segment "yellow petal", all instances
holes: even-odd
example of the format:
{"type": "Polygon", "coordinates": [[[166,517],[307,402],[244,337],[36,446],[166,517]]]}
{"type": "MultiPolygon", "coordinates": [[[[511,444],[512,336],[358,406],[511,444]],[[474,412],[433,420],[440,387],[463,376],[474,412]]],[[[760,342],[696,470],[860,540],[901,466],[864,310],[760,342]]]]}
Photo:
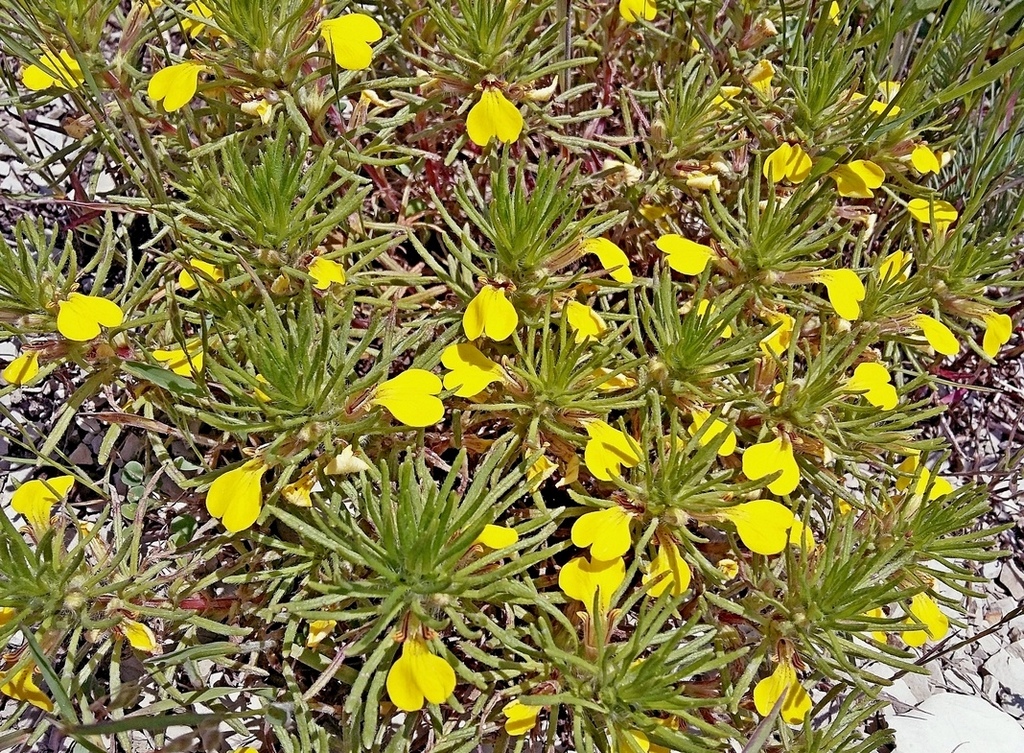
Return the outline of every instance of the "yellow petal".
{"type": "Polygon", "coordinates": [[[153,653],[157,647],[157,642],[156,637],[152,630],[146,625],[140,622],[127,618],[122,618],[119,628],[132,647],[137,650],[148,653],[153,653]]]}
{"type": "Polygon", "coordinates": [[[453,669],[445,660],[432,654],[429,650],[425,641],[419,638],[412,638],[403,643],[400,658],[393,664],[386,681],[386,687],[390,700],[400,709],[407,712],[421,710],[425,701],[436,704],[442,703],[450,697],[456,686],[456,677],[453,669]]]}
{"type": "Polygon", "coordinates": [[[940,172],[941,166],[939,160],[935,153],[926,144],[918,144],[913,150],[911,154],[911,163],[918,172],[924,174],[940,172]]]}
{"type": "MultiPolygon", "coordinates": [[[[986,313],[983,320],[986,328],[983,340],[983,351],[991,358],[995,358],[1000,348],[1008,342],[1013,332],[1013,323],[1009,315],[993,312],[986,313]]],[[[4,377],[8,378],[5,370],[4,377]]]]}
{"type": "Polygon", "coordinates": [[[446,390],[455,390],[456,395],[462,397],[473,397],[485,390],[491,383],[503,381],[504,372],[500,366],[486,356],[471,343],[461,343],[446,347],[442,355],[442,365],[452,371],[445,375],[443,384],[446,390]]]}
{"type": "Polygon", "coordinates": [[[836,313],[844,319],[851,321],[858,319],[860,315],[860,303],[865,297],[865,288],[857,274],[850,269],[840,269],[836,270],[824,270],[815,273],[814,277],[826,286],[829,299],[836,313]]]}
{"type": "MultiPolygon", "coordinates": [[[[875,630],[869,633],[872,639],[882,644],[886,644],[888,639],[886,633],[882,631],[875,630]]],[[[866,617],[877,619],[883,619],[885,616],[883,609],[879,607],[871,609],[864,613],[866,617]]]]}
{"type": "Polygon", "coordinates": [[[781,495],[792,493],[800,483],[800,471],[794,457],[792,444],[784,437],[779,437],[774,440],[749,447],[743,454],[742,465],[744,474],[753,481],[781,472],[777,478],[768,484],[769,491],[781,495]]]}
{"type": "Polygon", "coordinates": [[[588,612],[593,608],[595,597],[599,598],[599,607],[604,613],[608,610],[613,595],[625,578],[625,564],[622,557],[605,561],[588,559],[581,556],[573,559],[561,568],[558,579],[559,587],[567,596],[583,603],[588,612]]]}
{"type": "Polygon", "coordinates": [[[687,275],[701,275],[714,255],[714,251],[710,246],[692,241],[677,234],[668,234],[660,237],[655,244],[658,249],[667,254],[667,262],[674,271],[687,275]]]}
{"type": "Polygon", "coordinates": [[[750,502],[739,504],[726,510],[722,513],[735,524],[739,537],[747,548],[756,553],[768,556],[777,554],[783,551],[789,542],[789,531],[797,521],[792,511],[778,502],[767,500],[755,500],[750,502]]]}
{"type": "Polygon", "coordinates": [[[596,560],[609,560],[620,557],[632,547],[630,528],[631,516],[617,505],[611,508],[585,513],[574,522],[571,531],[572,544],[582,548],[590,547],[592,558],[596,560]]]}
{"type": "Polygon", "coordinates": [[[637,380],[625,373],[615,374],[609,377],[613,373],[609,368],[599,367],[592,372],[592,377],[598,384],[596,385],[598,390],[611,392],[620,390],[631,389],[637,386],[637,380]]]}
{"type": "Polygon", "coordinates": [[[309,625],[309,633],[306,642],[306,646],[312,648],[317,646],[331,634],[335,628],[337,623],[335,620],[312,620],[309,625]]]}
{"type": "Polygon", "coordinates": [[[300,507],[308,508],[312,507],[312,490],[316,483],[316,476],[312,473],[307,473],[294,482],[284,487],[281,491],[281,496],[290,504],[300,507]]]}
{"type": "Polygon", "coordinates": [[[764,177],[773,182],[778,183],[786,179],[793,183],[800,183],[808,176],[812,168],[812,160],[801,146],[783,143],[766,158],[762,170],[764,177]]]}
{"type": "Polygon", "coordinates": [[[816,544],[813,532],[810,527],[806,526],[799,519],[795,519],[787,537],[790,545],[802,547],[804,549],[813,549],[816,544]]]}
{"type": "Polygon", "coordinates": [[[515,736],[526,734],[535,727],[541,706],[529,706],[522,703],[516,698],[503,707],[502,712],[506,718],[504,729],[508,735],[515,736]]]}
{"type": "Polygon", "coordinates": [[[601,337],[607,330],[607,326],[602,318],[590,307],[575,301],[569,301],[566,305],[564,311],[567,321],[575,331],[575,343],[581,343],[591,338],[601,337]]]}
{"type": "Polygon", "coordinates": [[[931,201],[921,198],[915,198],[908,202],[908,210],[914,219],[924,224],[930,224],[933,215],[937,225],[945,226],[957,220],[958,212],[952,204],[943,200],[931,201]]]}
{"type": "Polygon", "coordinates": [[[179,287],[187,291],[198,289],[198,281],[192,272],[197,271],[201,272],[204,277],[211,279],[215,282],[219,282],[223,280],[223,274],[222,270],[213,264],[197,259],[189,259],[187,266],[184,266],[179,273],[178,280],[179,287]]]}
{"type": "Polygon", "coordinates": [[[587,421],[586,429],[590,438],[585,448],[584,461],[588,469],[598,479],[607,481],[621,474],[621,466],[634,467],[640,463],[639,447],[630,437],[601,420],[587,421]]]}
{"type": "Polygon", "coordinates": [[[739,573],[739,564],[736,560],[729,558],[722,558],[717,564],[718,571],[728,580],[736,578],[739,573]]]}
{"type": "Polygon", "coordinates": [[[759,346],[764,353],[780,356],[787,351],[790,345],[795,325],[795,319],[787,314],[779,312],[769,312],[765,314],[765,318],[771,325],[777,325],[773,332],[760,341],[759,346]]]}
{"type": "Polygon", "coordinates": [[[737,86],[722,86],[712,102],[712,107],[725,111],[730,111],[735,108],[728,101],[742,92],[742,88],[737,86]]]}
{"type": "Polygon", "coordinates": [[[651,21],[655,18],[657,10],[655,0],[620,0],[618,7],[622,19],[629,23],[633,23],[641,18],[646,21],[651,21]]]}
{"type": "Polygon", "coordinates": [[[259,516],[262,508],[262,477],[268,468],[261,460],[257,458],[223,474],[213,481],[207,493],[206,500],[207,509],[211,516],[221,519],[224,526],[231,534],[250,528],[259,516]]]}
{"type": "Polygon", "coordinates": [[[153,75],[147,87],[147,93],[150,99],[156,102],[162,101],[165,111],[170,112],[176,111],[190,102],[196,94],[198,87],[198,75],[207,69],[206,65],[185,61],[162,69],[153,75]]]}
{"type": "Polygon", "coordinates": [[[841,11],[839,3],[834,0],[829,4],[828,17],[830,21],[836,25],[840,25],[840,17],[841,11]]]}
{"type": "MultiPolygon", "coordinates": [[[[191,18],[181,18],[181,24],[182,28],[186,35],[194,38],[198,36],[207,28],[207,24],[191,18]]],[[[204,2],[198,1],[191,3],[185,8],[186,12],[203,19],[213,19],[213,12],[204,2]]],[[[210,36],[216,37],[222,35],[211,27],[211,32],[210,36]]]]}
{"type": "Polygon", "coordinates": [[[2,372],[3,379],[13,385],[23,385],[28,384],[34,380],[38,374],[39,370],[38,360],[40,352],[33,350],[24,351],[11,362],[2,372]]]}
{"type": "Polygon", "coordinates": [[[892,410],[898,403],[898,396],[895,388],[891,383],[891,376],[883,364],[871,362],[860,363],[855,369],[853,375],[846,384],[846,390],[852,392],[862,392],[869,403],[884,410],[892,410]]]}
{"type": "Polygon", "coordinates": [[[913,320],[914,324],[921,330],[929,344],[935,351],[943,355],[950,356],[956,355],[960,348],[959,343],[950,329],[940,321],[932,317],[919,313],[913,320]]]}
{"type": "Polygon", "coordinates": [[[886,257],[882,262],[879,268],[879,275],[883,283],[891,281],[897,284],[901,284],[907,281],[910,275],[910,269],[913,258],[912,254],[905,252],[901,250],[897,250],[886,257]]]}
{"type": "MultiPolygon", "coordinates": [[[[699,441],[702,446],[710,444],[717,436],[725,431],[728,435],[716,451],[719,456],[725,457],[733,454],[737,448],[737,439],[735,434],[726,423],[718,419],[713,419],[708,427],[701,436],[699,441]]],[[[696,436],[710,417],[710,413],[695,408],[691,413],[692,423],[688,430],[691,436],[696,436]]]]}
{"type": "Polygon", "coordinates": [[[772,94],[771,84],[775,70],[772,64],[766,60],[760,60],[751,71],[747,78],[750,83],[758,94],[765,98],[770,98],[772,94]]]}
{"type": "Polygon", "coordinates": [[[78,342],[86,342],[100,335],[100,326],[111,327],[119,326],[123,321],[123,313],[116,303],[100,297],[71,293],[66,301],[60,301],[57,319],[57,330],[67,339],[78,342]]]}
{"type": "Polygon", "coordinates": [[[846,164],[837,166],[830,174],[836,182],[839,194],[843,197],[865,199],[874,197],[873,189],[879,188],[884,182],[885,174],[883,169],[874,162],[867,160],[857,160],[846,164]]]}
{"type": "Polygon", "coordinates": [[[586,239],[582,245],[584,253],[593,253],[598,257],[604,269],[611,270],[611,277],[615,280],[622,283],[632,283],[633,277],[626,254],[618,245],[604,238],[586,239]]]}
{"type": "Polygon", "coordinates": [[[778,665],[770,677],[760,680],[755,687],[753,695],[756,709],[762,717],[768,716],[781,696],[785,695],[781,712],[782,719],[789,725],[801,725],[809,713],[812,705],[809,696],[800,684],[795,671],[791,664],[784,662],[778,665]]]}
{"type": "Polygon", "coordinates": [[[336,261],[323,258],[318,256],[308,267],[308,271],[313,280],[314,287],[321,290],[326,290],[333,284],[344,284],[346,280],[344,269],[341,264],[336,261]]]}
{"type": "Polygon", "coordinates": [[[430,427],[440,421],[444,413],[444,404],[435,396],[441,392],[442,382],[436,375],[422,369],[412,368],[381,384],[377,389],[373,402],[386,408],[399,422],[412,427],[430,427]]]}
{"type": "Polygon", "coordinates": [[[16,672],[5,674],[0,681],[0,693],[16,700],[27,702],[49,713],[54,711],[53,703],[39,688],[35,683],[32,677],[35,665],[29,664],[16,672]]]}
{"type": "Polygon", "coordinates": [[[164,364],[175,373],[182,376],[190,377],[202,371],[204,354],[201,341],[196,340],[187,344],[188,350],[177,348],[168,350],[158,349],[153,351],[154,359],[164,364]]]}
{"type": "Polygon", "coordinates": [[[341,452],[333,457],[324,468],[324,473],[328,475],[346,475],[363,471],[368,470],[370,466],[361,458],[356,456],[351,445],[346,445],[341,452]]]}
{"type": "Polygon", "coordinates": [[[653,559],[648,573],[644,576],[643,583],[655,581],[647,593],[654,597],[658,597],[670,587],[672,596],[682,595],[689,587],[692,575],[690,567],[682,557],[675,543],[669,539],[660,543],[656,555],[653,559]]]}
{"type": "Polygon", "coordinates": [[[29,89],[38,91],[53,87],[64,89],[73,89],[78,87],[85,78],[80,66],[75,57],[65,49],[56,54],[48,50],[42,53],[39,64],[30,65],[22,68],[22,82],[29,89]]]}
{"type": "Polygon", "coordinates": [[[519,536],[515,529],[509,527],[491,524],[487,524],[473,543],[480,544],[488,548],[495,550],[503,549],[511,546],[518,542],[519,536]]]}
{"type": "Polygon", "coordinates": [[[512,303],[506,298],[506,290],[489,285],[485,285],[469,304],[463,317],[463,327],[467,337],[473,341],[483,335],[495,341],[503,341],[513,333],[518,325],[518,314],[512,303]]]}
{"type": "Polygon", "coordinates": [[[320,32],[328,52],[332,53],[337,65],[348,70],[361,70],[369,67],[373,53],[371,44],[380,40],[383,36],[383,31],[377,22],[370,16],[359,13],[349,13],[336,18],[324,21],[321,25],[320,32]]]}
{"type": "Polygon", "coordinates": [[[917,643],[922,637],[935,641],[941,640],[948,634],[950,625],[948,617],[941,610],[934,600],[925,593],[921,593],[912,597],[910,608],[911,615],[924,625],[924,631],[906,631],[900,634],[904,641],[915,647],[923,645],[924,639],[917,643]],[[918,632],[922,635],[913,635],[918,632]]]}
{"type": "Polygon", "coordinates": [[[529,486],[529,491],[532,493],[537,491],[546,479],[552,475],[557,468],[556,464],[549,460],[546,455],[542,455],[526,470],[526,475],[529,486]]]}
{"type": "Polygon", "coordinates": [[[11,505],[14,511],[24,516],[36,531],[42,531],[49,527],[52,507],[57,502],[68,495],[74,483],[74,477],[69,475],[62,475],[45,480],[37,479],[28,481],[20,486],[11,497],[11,505]]]}
{"type": "Polygon", "coordinates": [[[513,103],[509,101],[501,91],[489,86],[482,93],[480,99],[470,110],[467,117],[467,132],[471,140],[480,147],[485,147],[493,136],[502,142],[511,143],[518,139],[523,127],[523,117],[513,103]]]}

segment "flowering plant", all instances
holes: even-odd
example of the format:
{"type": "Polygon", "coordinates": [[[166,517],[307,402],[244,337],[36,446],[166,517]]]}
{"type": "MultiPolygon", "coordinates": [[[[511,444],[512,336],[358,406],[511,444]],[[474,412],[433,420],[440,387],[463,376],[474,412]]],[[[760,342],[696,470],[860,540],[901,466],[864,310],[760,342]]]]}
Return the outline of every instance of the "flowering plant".
{"type": "Polygon", "coordinates": [[[0,741],[32,746],[54,728],[87,751],[130,750],[139,743],[168,750],[521,750],[530,745],[606,751],[873,751],[887,736],[864,726],[883,704],[881,667],[916,673],[955,628],[997,532],[977,527],[988,506],[986,486],[944,475],[950,445],[932,430],[949,384],[1000,359],[1017,333],[1024,206],[1017,191],[1024,162],[1022,3],[1004,0],[997,14],[966,3],[769,3],[385,0],[364,6],[317,0],[59,0],[30,4],[0,0],[0,40],[18,63],[3,103],[28,118],[41,108],[64,114],[65,145],[44,156],[10,145],[49,188],[46,217],[23,217],[0,238],[0,323],[17,351],[3,370],[5,401],[60,384],[67,397],[34,427],[3,403],[3,431],[24,470],[0,528],[0,694],[15,710],[0,729],[0,741]],[[94,463],[73,459],[86,424],[101,434],[94,463]]]}

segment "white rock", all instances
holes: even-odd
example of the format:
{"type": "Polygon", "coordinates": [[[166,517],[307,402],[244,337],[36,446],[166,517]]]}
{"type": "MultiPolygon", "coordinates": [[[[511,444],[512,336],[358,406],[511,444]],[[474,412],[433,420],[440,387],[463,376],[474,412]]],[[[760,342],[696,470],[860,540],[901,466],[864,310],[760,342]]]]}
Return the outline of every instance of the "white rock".
{"type": "Polygon", "coordinates": [[[1002,566],[999,576],[999,582],[1004,586],[1014,599],[1019,601],[1024,599],[1024,577],[1016,567],[1010,562],[1005,562],[1002,566]]]}
{"type": "Polygon", "coordinates": [[[983,669],[991,675],[1002,685],[1017,694],[1024,695],[1024,660],[1008,647],[991,656],[983,665],[983,669]]]}
{"type": "Polygon", "coordinates": [[[897,714],[890,709],[885,712],[886,720],[895,733],[896,753],[1021,753],[1024,749],[1024,731],[1013,717],[997,709],[981,698],[949,693],[941,693],[927,699],[916,708],[904,714],[897,714]]]}

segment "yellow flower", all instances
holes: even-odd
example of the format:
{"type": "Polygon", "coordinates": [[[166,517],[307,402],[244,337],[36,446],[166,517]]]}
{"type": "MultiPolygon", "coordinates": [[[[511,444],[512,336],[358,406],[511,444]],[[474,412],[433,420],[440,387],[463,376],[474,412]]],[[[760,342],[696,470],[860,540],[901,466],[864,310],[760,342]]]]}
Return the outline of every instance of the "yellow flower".
{"type": "Polygon", "coordinates": [[[763,97],[768,98],[772,97],[772,90],[771,85],[775,70],[772,64],[766,60],[760,60],[751,71],[747,78],[757,93],[763,97]]]}
{"type": "Polygon", "coordinates": [[[78,342],[86,342],[100,335],[101,327],[115,327],[122,324],[124,316],[122,311],[116,303],[100,297],[71,293],[66,300],[59,303],[57,322],[58,331],[67,339],[78,342]]]}
{"type": "Polygon", "coordinates": [[[454,394],[461,397],[473,397],[484,391],[490,384],[504,380],[504,371],[499,365],[487,357],[473,343],[461,343],[448,346],[443,352],[441,360],[444,367],[451,370],[444,378],[444,389],[455,390],[454,394]]]}
{"type": "Polygon", "coordinates": [[[196,271],[201,273],[203,279],[209,278],[215,282],[221,282],[224,278],[222,270],[213,264],[197,259],[189,259],[187,266],[183,267],[179,273],[178,280],[178,284],[181,289],[188,291],[194,290],[198,288],[198,280],[191,272],[196,271]]]}
{"type": "Polygon", "coordinates": [[[16,700],[27,702],[49,713],[54,710],[53,703],[39,688],[33,680],[32,675],[35,668],[33,664],[29,664],[17,671],[0,676],[0,693],[16,700]]]}
{"type": "Polygon", "coordinates": [[[543,482],[553,474],[558,466],[550,460],[546,455],[542,455],[526,470],[526,476],[529,487],[531,493],[538,491],[543,482]]]}
{"type": "MultiPolygon", "coordinates": [[[[725,422],[717,418],[712,420],[710,424],[700,437],[699,441],[702,446],[708,445],[721,433],[726,432],[727,436],[717,450],[719,456],[725,457],[733,454],[737,447],[737,439],[736,435],[725,422]]],[[[690,415],[693,422],[688,429],[691,436],[696,436],[710,417],[710,413],[701,409],[693,409],[690,415]]]]}
{"type": "MultiPolygon", "coordinates": [[[[927,467],[921,467],[912,496],[921,498],[928,489],[927,502],[953,492],[953,486],[948,480],[940,476],[931,482],[932,475],[927,467]]],[[[897,491],[904,491],[909,488],[913,476],[918,473],[920,462],[919,456],[915,454],[906,458],[897,468],[901,475],[897,480],[895,484],[897,491]]]]}
{"type": "Polygon", "coordinates": [[[792,145],[788,143],[783,143],[766,158],[763,165],[762,172],[765,178],[775,183],[781,183],[784,179],[794,183],[799,183],[807,178],[812,168],[812,161],[810,157],[800,145],[792,145]]]}
{"type": "Polygon", "coordinates": [[[4,627],[14,619],[15,619],[18,613],[16,609],[8,607],[0,607],[0,630],[4,627]]]}
{"type": "Polygon", "coordinates": [[[490,285],[484,285],[468,306],[462,320],[467,339],[474,340],[484,335],[495,341],[503,341],[513,333],[518,325],[518,315],[516,309],[507,298],[505,289],[490,285]]]}
{"type": "MultiPolygon", "coordinates": [[[[888,111],[887,117],[893,117],[899,114],[901,110],[900,106],[894,105],[890,106],[889,104],[899,91],[900,87],[899,82],[891,81],[883,81],[878,84],[879,99],[872,100],[868,108],[873,114],[880,115],[888,111]]],[[[865,95],[857,93],[851,99],[855,102],[860,102],[866,99],[865,95]]]]}
{"type": "Polygon", "coordinates": [[[506,719],[504,726],[506,733],[511,736],[525,735],[535,727],[541,706],[529,706],[522,703],[517,699],[513,699],[503,707],[502,712],[506,719]]]}
{"type": "Polygon", "coordinates": [[[908,619],[907,624],[915,624],[920,623],[924,625],[924,630],[903,631],[900,636],[909,647],[919,647],[929,640],[936,641],[940,640],[948,634],[950,626],[949,619],[940,609],[934,600],[925,593],[920,593],[912,597],[909,611],[914,619],[908,619]]]}
{"type": "Polygon", "coordinates": [[[879,275],[882,282],[885,283],[891,281],[896,284],[901,284],[906,282],[909,278],[913,257],[911,253],[898,250],[885,257],[879,268],[879,275]]]}
{"type": "Polygon", "coordinates": [[[775,555],[783,551],[790,542],[790,531],[798,521],[792,511],[778,502],[767,500],[754,500],[725,509],[722,514],[735,525],[739,536],[744,545],[753,552],[768,556],[775,555]]]}
{"type": "Polygon", "coordinates": [[[485,147],[493,137],[504,143],[510,143],[519,139],[524,123],[523,118],[517,107],[497,88],[486,86],[482,92],[479,100],[470,110],[467,117],[467,132],[471,140],[478,146],[485,147]]]}
{"type": "Polygon", "coordinates": [[[611,270],[610,274],[613,279],[622,283],[630,283],[634,279],[629,266],[629,261],[625,253],[618,245],[604,238],[595,238],[582,241],[582,246],[584,253],[593,253],[598,257],[604,269],[611,270]]]}
{"type": "Polygon", "coordinates": [[[478,537],[474,540],[473,544],[478,544],[493,550],[499,550],[512,546],[519,541],[519,537],[518,533],[514,528],[491,524],[486,524],[478,537]]]}
{"type": "Polygon", "coordinates": [[[330,460],[324,468],[324,473],[328,475],[346,475],[363,471],[368,470],[370,466],[362,459],[355,455],[352,445],[346,445],[341,451],[330,460]]]}
{"type": "Polygon", "coordinates": [[[318,257],[308,266],[308,272],[313,280],[313,286],[320,290],[327,290],[333,283],[341,284],[345,284],[346,280],[344,269],[341,264],[334,260],[330,260],[322,257],[318,257]]]}
{"type": "MultiPolygon", "coordinates": [[[[200,35],[204,30],[208,28],[208,25],[199,20],[191,18],[181,18],[181,25],[184,32],[189,36],[194,38],[200,35]]],[[[201,19],[212,19],[214,14],[212,10],[204,3],[199,1],[189,3],[185,8],[185,12],[201,19]]],[[[222,32],[210,26],[210,37],[215,37],[222,36],[222,32]]]]}
{"type": "Polygon", "coordinates": [[[671,595],[676,596],[682,595],[689,587],[692,575],[690,567],[682,557],[676,545],[671,539],[666,538],[659,542],[657,553],[651,562],[650,569],[643,579],[644,584],[653,583],[648,592],[653,597],[657,598],[671,586],[671,595]]]}
{"type": "Polygon", "coordinates": [[[594,380],[599,383],[596,386],[598,390],[609,392],[635,388],[637,385],[637,380],[625,373],[620,373],[609,377],[613,372],[609,369],[603,367],[599,367],[593,371],[592,376],[594,380]]]}
{"type": "Polygon", "coordinates": [[[912,319],[914,325],[921,330],[929,345],[937,352],[946,356],[955,356],[959,351],[960,345],[952,331],[943,322],[924,314],[919,314],[912,319]]]}
{"type": "Polygon", "coordinates": [[[829,20],[836,25],[840,25],[840,17],[841,11],[839,3],[834,0],[829,4],[828,16],[829,20]]]}
{"type": "MultiPolygon", "coordinates": [[[[870,632],[871,638],[882,644],[886,644],[888,640],[885,632],[877,630],[870,632]]],[[[866,617],[877,619],[883,619],[885,615],[882,608],[878,607],[865,612],[866,617]]]]}
{"type": "Polygon", "coordinates": [[[811,699],[798,680],[795,669],[790,662],[784,661],[779,663],[772,675],[759,681],[754,689],[753,696],[757,712],[763,717],[768,716],[780,698],[785,697],[780,715],[785,723],[796,726],[801,725],[811,710],[811,699]]]}
{"type": "Polygon", "coordinates": [[[316,483],[316,476],[312,471],[300,476],[296,481],[289,484],[281,490],[281,496],[290,504],[300,507],[308,508],[312,507],[312,490],[316,483]]]}
{"type": "Polygon", "coordinates": [[[42,53],[39,64],[28,65],[22,69],[22,82],[28,88],[35,91],[55,88],[68,90],[78,88],[85,78],[80,66],[75,58],[67,49],[63,49],[57,54],[47,50],[42,53]]]}
{"type": "Polygon", "coordinates": [[[74,483],[74,477],[69,475],[62,475],[45,480],[37,479],[26,482],[15,491],[11,499],[11,505],[14,511],[24,516],[37,532],[41,532],[49,528],[52,507],[57,502],[68,495],[74,483]]]}
{"type": "Polygon", "coordinates": [[[146,625],[130,618],[124,617],[118,627],[120,632],[134,649],[147,653],[153,653],[157,648],[157,640],[155,635],[151,629],[146,625]]]}
{"type": "Polygon", "coordinates": [[[707,245],[694,242],[677,234],[667,234],[658,238],[655,244],[658,249],[667,254],[667,261],[671,269],[684,275],[699,275],[703,273],[709,262],[715,254],[713,249],[707,245]]]}
{"type": "Polygon", "coordinates": [[[918,144],[914,148],[911,154],[911,162],[914,168],[921,174],[938,173],[941,168],[940,160],[933,150],[925,144],[918,144]]]}
{"type": "Polygon", "coordinates": [[[425,701],[438,705],[450,697],[456,686],[455,672],[446,660],[431,653],[425,641],[420,638],[410,638],[403,643],[400,657],[392,666],[387,676],[386,687],[391,702],[402,711],[410,712],[417,711],[423,708],[425,701]]]}
{"type": "Polygon", "coordinates": [[[794,318],[785,313],[777,312],[767,312],[764,317],[771,325],[778,325],[772,333],[761,340],[759,346],[764,353],[780,356],[787,351],[790,345],[795,324],[794,318]]]}
{"type": "Polygon", "coordinates": [[[898,403],[898,395],[896,389],[891,383],[891,375],[883,364],[872,362],[863,362],[856,367],[853,375],[847,382],[845,390],[849,392],[862,392],[869,403],[884,410],[892,410],[898,403]]]}
{"type": "MultiPolygon", "coordinates": [[[[983,339],[983,351],[991,358],[995,358],[1000,348],[1008,342],[1013,332],[1013,322],[1008,315],[995,312],[989,312],[984,315],[983,320],[986,329],[983,339]]],[[[4,375],[7,378],[5,370],[4,375]]]]}
{"type": "Polygon", "coordinates": [[[593,608],[596,596],[598,600],[598,608],[603,612],[607,612],[613,595],[625,579],[625,563],[621,557],[606,561],[594,560],[581,556],[571,560],[560,569],[558,580],[559,588],[569,597],[583,603],[589,613],[593,608]]]}
{"type": "Polygon", "coordinates": [[[841,318],[851,321],[858,319],[860,315],[860,303],[865,297],[865,288],[859,277],[851,270],[845,269],[837,270],[824,270],[814,273],[814,278],[826,286],[829,299],[835,311],[841,318]]]}
{"type": "Polygon", "coordinates": [[[23,385],[28,384],[34,380],[38,374],[39,370],[38,360],[40,352],[33,350],[23,350],[2,372],[2,378],[11,385],[23,385]]]}
{"type": "Polygon", "coordinates": [[[856,160],[849,163],[837,166],[830,174],[836,182],[840,197],[865,199],[874,197],[873,190],[879,188],[884,183],[885,173],[880,166],[869,160],[856,160]]]}
{"type": "Polygon", "coordinates": [[[326,20],[321,24],[320,33],[328,52],[332,54],[337,65],[348,70],[360,70],[368,68],[372,60],[373,52],[371,45],[383,38],[383,32],[379,24],[370,16],[360,13],[349,13],[336,18],[326,20]]]}
{"type": "MultiPolygon", "coordinates": [[[[698,316],[703,317],[710,313],[712,316],[717,313],[718,309],[707,299],[701,299],[697,304],[697,312],[698,316]]],[[[733,333],[732,329],[730,325],[726,325],[719,334],[723,339],[728,339],[732,337],[733,333]]]]}
{"type": "Polygon", "coordinates": [[[657,10],[655,0],[620,0],[618,7],[621,17],[628,23],[633,23],[641,18],[646,21],[651,21],[655,18],[657,10]]]}
{"type": "Polygon", "coordinates": [[[335,620],[322,620],[312,620],[309,624],[309,631],[305,645],[308,647],[313,648],[317,646],[331,634],[335,628],[337,623],[335,620]]]}
{"type": "Polygon", "coordinates": [[[614,559],[623,555],[630,549],[632,542],[630,531],[631,516],[617,505],[612,507],[586,513],[578,518],[574,523],[571,530],[571,538],[574,545],[581,548],[590,547],[591,558],[602,561],[614,559]]]}
{"type": "Polygon", "coordinates": [[[914,219],[924,224],[931,224],[932,217],[934,217],[937,232],[944,233],[946,228],[958,219],[958,213],[954,206],[945,200],[930,201],[922,198],[915,198],[908,202],[908,210],[914,219]]]}
{"type": "Polygon", "coordinates": [[[575,338],[575,343],[581,343],[593,338],[601,337],[607,330],[607,326],[602,318],[590,307],[575,301],[569,301],[564,310],[566,318],[571,327],[576,331],[575,338]]]}
{"type": "Polygon", "coordinates": [[[768,486],[769,490],[776,494],[782,495],[792,493],[800,483],[800,470],[795,460],[791,442],[786,437],[782,436],[771,441],[750,446],[743,454],[742,465],[744,474],[751,480],[760,479],[781,472],[768,486]]]}
{"type": "Polygon", "coordinates": [[[720,88],[719,92],[712,101],[712,107],[725,111],[730,111],[734,109],[728,100],[733,98],[742,92],[742,87],[725,85],[720,88]]]}
{"type": "Polygon", "coordinates": [[[584,450],[584,461],[588,469],[596,478],[606,481],[621,475],[621,466],[634,467],[640,463],[639,447],[632,438],[601,420],[591,420],[586,423],[586,430],[590,438],[584,450]]]}
{"type": "Polygon", "coordinates": [[[731,580],[737,577],[739,573],[739,564],[736,560],[729,558],[722,558],[717,564],[717,568],[727,580],[731,580]]]}
{"type": "Polygon", "coordinates": [[[231,533],[237,533],[250,527],[259,517],[262,507],[262,477],[268,468],[261,459],[256,458],[246,462],[240,466],[219,476],[211,485],[206,495],[206,506],[210,515],[221,520],[226,529],[231,533]]]}
{"type": "Polygon", "coordinates": [[[197,338],[186,341],[186,349],[176,348],[167,350],[159,349],[153,351],[153,355],[156,360],[163,363],[176,374],[188,377],[202,372],[204,355],[201,341],[197,338]]]}
{"type": "Polygon", "coordinates": [[[147,87],[147,93],[150,99],[156,102],[162,102],[165,112],[174,112],[185,106],[195,97],[198,87],[198,77],[201,72],[208,70],[208,66],[188,61],[165,67],[153,75],[147,87]]]}
{"type": "Polygon", "coordinates": [[[412,427],[430,427],[440,421],[444,413],[444,405],[437,396],[442,390],[442,381],[436,375],[422,369],[412,368],[385,382],[377,388],[373,403],[384,406],[399,422],[412,427]]]}

